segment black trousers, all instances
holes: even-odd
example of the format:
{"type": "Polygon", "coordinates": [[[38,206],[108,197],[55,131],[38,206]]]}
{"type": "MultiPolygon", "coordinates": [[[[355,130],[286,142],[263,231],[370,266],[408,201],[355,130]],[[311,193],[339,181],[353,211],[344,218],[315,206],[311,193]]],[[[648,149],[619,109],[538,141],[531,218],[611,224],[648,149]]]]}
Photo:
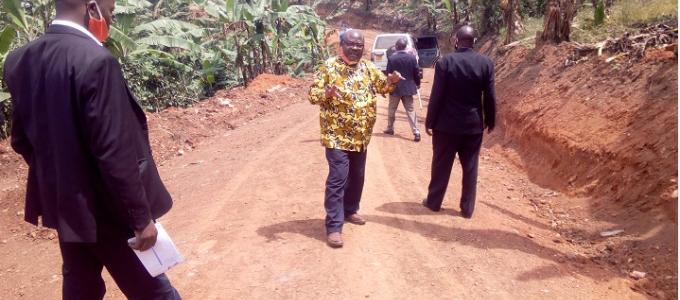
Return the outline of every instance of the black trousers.
{"type": "Polygon", "coordinates": [[[456,153],[458,154],[463,169],[462,184],[462,191],[460,201],[460,205],[461,213],[465,216],[472,216],[475,207],[476,189],[478,170],[479,155],[482,143],[482,134],[467,135],[461,134],[451,134],[439,131],[434,131],[433,136],[433,156],[431,170],[431,179],[428,190],[427,202],[427,206],[436,210],[440,209],[445,195],[456,153]]]}
{"type": "Polygon", "coordinates": [[[366,158],[366,151],[357,152],[332,149],[326,148],[326,156],[329,167],[329,174],[326,182],[325,199],[324,205],[327,214],[326,219],[326,227],[327,233],[337,232],[341,232],[344,222],[345,216],[356,213],[359,209],[359,204],[363,190],[366,158]]]}
{"type": "Polygon", "coordinates": [[[98,241],[94,243],[72,243],[60,242],[60,247],[63,260],[62,270],[63,274],[63,299],[103,299],[106,292],[106,287],[101,275],[104,266],[108,271],[118,286],[128,299],[181,299],[179,294],[174,288],[167,277],[163,274],[153,278],[146,270],[132,250],[127,244],[127,240],[131,235],[131,231],[107,228],[98,228],[98,241]]]}

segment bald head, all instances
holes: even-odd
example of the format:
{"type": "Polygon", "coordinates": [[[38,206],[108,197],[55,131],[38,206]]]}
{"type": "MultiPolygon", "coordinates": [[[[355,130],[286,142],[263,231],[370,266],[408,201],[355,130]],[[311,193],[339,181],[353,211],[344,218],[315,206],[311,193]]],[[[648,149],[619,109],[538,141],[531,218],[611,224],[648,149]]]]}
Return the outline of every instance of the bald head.
{"type": "Polygon", "coordinates": [[[109,27],[112,23],[113,19],[112,19],[115,8],[115,0],[55,0],[56,12],[56,18],[58,19],[71,21],[81,25],[86,28],[88,28],[88,22],[91,16],[96,19],[104,18],[109,27]]]}
{"type": "Polygon", "coordinates": [[[400,38],[396,41],[395,45],[395,49],[398,51],[405,50],[407,46],[407,42],[406,39],[402,38],[400,38]]]}
{"type": "Polygon", "coordinates": [[[343,38],[341,42],[342,43],[364,43],[364,38],[362,33],[358,30],[354,29],[350,29],[343,34],[343,38]]]}
{"type": "Polygon", "coordinates": [[[364,46],[364,36],[359,30],[351,29],[342,34],[341,47],[342,53],[346,59],[346,63],[353,65],[357,63],[361,58],[363,54],[364,46]]]}
{"type": "Polygon", "coordinates": [[[57,13],[61,12],[70,11],[75,9],[79,7],[85,6],[86,2],[86,0],[55,0],[55,5],[57,13]]]}
{"type": "Polygon", "coordinates": [[[458,47],[471,48],[473,48],[475,40],[476,35],[475,31],[471,26],[467,25],[466,25],[464,26],[463,26],[457,31],[456,36],[457,43],[458,47]]]}

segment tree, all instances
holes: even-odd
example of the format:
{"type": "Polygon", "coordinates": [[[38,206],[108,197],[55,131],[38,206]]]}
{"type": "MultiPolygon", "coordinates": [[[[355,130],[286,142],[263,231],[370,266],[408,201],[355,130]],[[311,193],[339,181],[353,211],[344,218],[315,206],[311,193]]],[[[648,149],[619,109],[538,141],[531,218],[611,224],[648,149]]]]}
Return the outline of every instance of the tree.
{"type": "Polygon", "coordinates": [[[500,1],[496,0],[470,0],[468,9],[471,15],[470,21],[475,24],[481,35],[498,32],[503,23],[503,11],[500,4],[500,1]]]}
{"type": "Polygon", "coordinates": [[[425,14],[426,18],[428,31],[432,32],[436,32],[438,28],[438,19],[440,15],[448,11],[441,6],[447,4],[447,1],[429,0],[422,0],[422,6],[420,6],[420,11],[425,14]]]}
{"type": "Polygon", "coordinates": [[[576,13],[577,7],[575,0],[550,0],[546,6],[546,11],[544,19],[544,28],[541,37],[542,41],[558,43],[570,40],[571,24],[576,13]]]}
{"type": "Polygon", "coordinates": [[[516,1],[514,0],[509,0],[505,1],[507,2],[506,6],[504,10],[504,17],[506,25],[506,35],[505,44],[509,44],[512,40],[512,36],[515,30],[514,22],[515,6],[516,1]]]}
{"type": "Polygon", "coordinates": [[[458,12],[457,3],[458,5],[458,0],[445,0],[441,1],[443,2],[445,6],[449,11],[451,15],[451,20],[454,27],[460,22],[458,12]]]}
{"type": "MultiPolygon", "coordinates": [[[[130,87],[146,110],[157,110],[170,106],[185,106],[212,95],[216,90],[247,83],[263,72],[298,75],[311,70],[329,55],[325,39],[325,24],[309,5],[289,5],[289,0],[117,0],[115,13],[116,21],[111,27],[110,37],[104,44],[119,60],[130,87]]],[[[1,0],[0,5],[0,73],[5,58],[8,52],[40,36],[54,16],[54,0],[1,0]]],[[[6,137],[9,130],[9,94],[0,89],[0,138],[6,137]]],[[[313,1],[296,1],[309,3],[313,1]]]]}

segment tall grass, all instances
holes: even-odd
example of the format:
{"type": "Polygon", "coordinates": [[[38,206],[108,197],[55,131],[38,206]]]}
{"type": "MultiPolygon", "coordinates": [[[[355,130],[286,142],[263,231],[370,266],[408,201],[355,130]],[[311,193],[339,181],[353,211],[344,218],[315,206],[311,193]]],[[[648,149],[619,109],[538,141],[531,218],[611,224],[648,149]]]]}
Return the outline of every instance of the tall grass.
{"type": "Polygon", "coordinates": [[[677,0],[621,0],[617,5],[616,9],[612,11],[613,19],[622,24],[628,26],[643,24],[677,18],[678,14],[678,4],[677,0]]]}
{"type": "Polygon", "coordinates": [[[572,24],[572,33],[571,38],[573,41],[590,43],[602,41],[610,37],[617,37],[627,32],[631,32],[636,31],[639,27],[650,24],[663,21],[677,19],[678,13],[678,5],[677,0],[616,0],[610,10],[610,14],[603,24],[599,25],[595,25],[594,14],[594,8],[589,5],[582,7],[579,11],[572,24]]]}
{"type": "Polygon", "coordinates": [[[523,24],[525,28],[525,31],[517,37],[517,40],[520,40],[536,36],[537,32],[541,32],[543,29],[543,21],[544,23],[543,17],[531,17],[523,19],[523,24]]]}

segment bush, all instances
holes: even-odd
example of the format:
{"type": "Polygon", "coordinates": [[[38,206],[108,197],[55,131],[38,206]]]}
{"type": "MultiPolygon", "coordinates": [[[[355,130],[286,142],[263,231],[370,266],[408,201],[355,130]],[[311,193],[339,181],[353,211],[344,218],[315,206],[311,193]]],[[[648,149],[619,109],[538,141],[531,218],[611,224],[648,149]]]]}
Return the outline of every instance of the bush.
{"type": "Polygon", "coordinates": [[[533,18],[542,17],[544,13],[545,9],[546,0],[520,0],[520,10],[524,18],[525,17],[529,17],[533,18]]]}
{"type": "Polygon", "coordinates": [[[9,99],[4,101],[0,101],[0,139],[3,139],[9,137],[11,128],[10,124],[11,116],[11,103],[9,99]]]}
{"type": "Polygon", "coordinates": [[[129,86],[132,91],[144,109],[150,111],[156,111],[171,106],[187,106],[198,100],[203,93],[200,81],[191,72],[187,72],[180,67],[174,66],[163,60],[157,57],[149,56],[140,56],[139,58],[127,59],[122,63],[122,67],[129,86]]]}
{"type": "Polygon", "coordinates": [[[605,7],[604,2],[601,0],[597,2],[597,6],[594,9],[594,25],[597,26],[603,24],[605,20],[605,7]]]}

